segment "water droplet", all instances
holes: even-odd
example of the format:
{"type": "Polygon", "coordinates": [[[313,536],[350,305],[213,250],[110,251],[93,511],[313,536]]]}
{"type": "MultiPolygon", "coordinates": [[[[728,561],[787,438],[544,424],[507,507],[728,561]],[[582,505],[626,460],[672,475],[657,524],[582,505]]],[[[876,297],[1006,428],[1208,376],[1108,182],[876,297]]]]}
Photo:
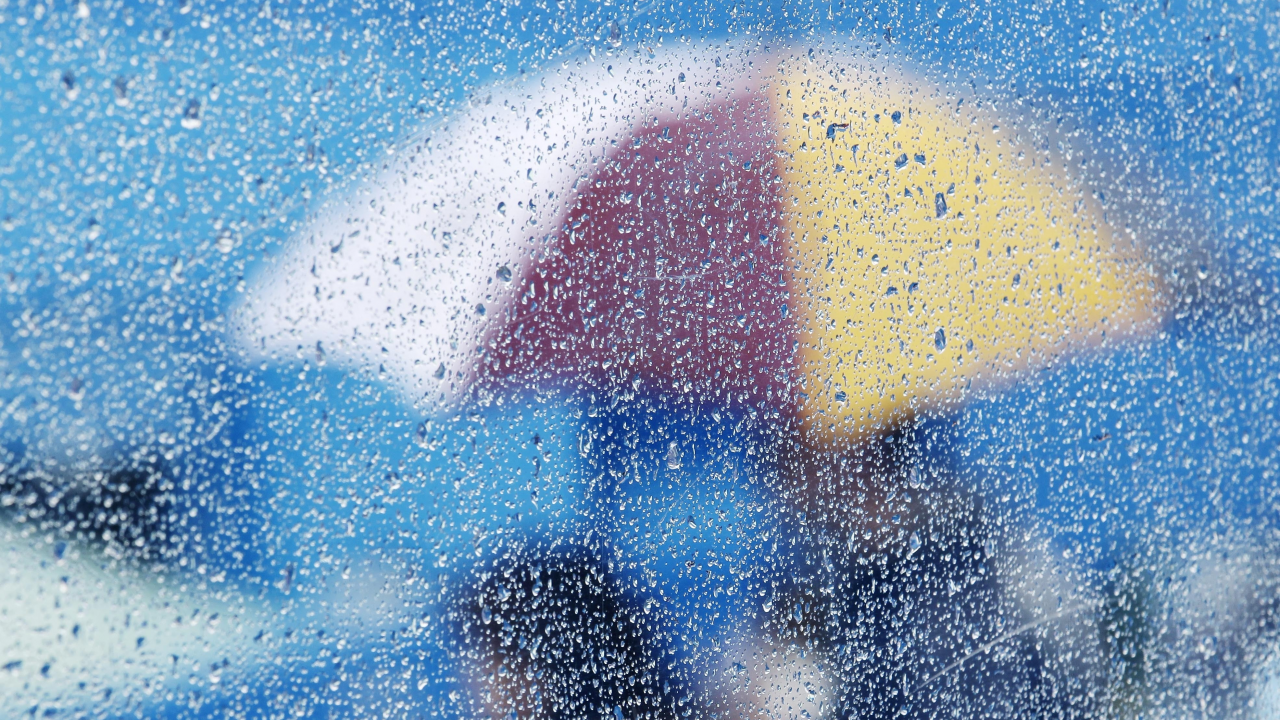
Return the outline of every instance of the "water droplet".
{"type": "Polygon", "coordinates": [[[120,76],[114,79],[112,86],[115,97],[115,101],[117,105],[124,106],[129,104],[128,93],[128,77],[120,76]]]}
{"type": "Polygon", "coordinates": [[[1012,281],[1012,287],[1016,289],[1020,286],[1021,280],[1020,274],[1015,274],[1012,281]]]}
{"type": "Polygon", "coordinates": [[[496,277],[503,282],[510,282],[512,278],[512,272],[510,268],[504,265],[497,270],[496,277]]]}
{"type": "Polygon", "coordinates": [[[225,234],[218,237],[215,243],[216,249],[223,254],[228,254],[234,249],[235,245],[234,239],[228,235],[225,234]]]}
{"type": "Polygon", "coordinates": [[[489,624],[492,619],[492,613],[488,607],[482,607],[482,611],[481,613],[482,619],[485,624],[489,624]]]}
{"type": "Polygon", "coordinates": [[[430,447],[432,444],[430,439],[430,435],[434,424],[430,421],[424,421],[418,425],[415,434],[415,442],[422,447],[430,447]]]}
{"type": "Polygon", "coordinates": [[[837,402],[845,402],[847,399],[847,395],[845,391],[841,390],[835,393],[834,398],[837,402]]]}
{"type": "Polygon", "coordinates": [[[833,140],[837,132],[843,132],[847,131],[849,127],[849,123],[829,123],[826,133],[827,140],[833,140]]]}
{"type": "Polygon", "coordinates": [[[282,576],[281,580],[277,583],[277,587],[287,594],[290,592],[295,572],[295,567],[293,563],[288,563],[285,568],[281,571],[282,576]]]}
{"type": "Polygon", "coordinates": [[[73,100],[78,96],[79,92],[74,74],[70,71],[65,71],[61,77],[61,83],[68,99],[73,100]]]}
{"type": "Polygon", "coordinates": [[[902,113],[899,111],[893,111],[890,116],[892,120],[895,124],[901,124],[902,113]]]}
{"type": "Polygon", "coordinates": [[[904,152],[894,161],[895,168],[900,169],[906,166],[909,161],[907,156],[904,152]]]}
{"type": "Polygon", "coordinates": [[[486,313],[486,307],[482,304],[477,304],[475,307],[475,313],[483,317],[486,313]]]}
{"type": "Polygon", "coordinates": [[[885,293],[885,296],[893,296],[898,294],[898,290],[895,286],[890,286],[885,293]]]}
{"type": "Polygon", "coordinates": [[[913,531],[909,538],[910,551],[913,553],[918,550],[922,544],[918,532],[913,531]]]}
{"type": "Polygon", "coordinates": [[[607,42],[614,47],[619,47],[622,43],[622,31],[619,23],[615,20],[611,20],[609,24],[607,42]]]}
{"type": "Polygon", "coordinates": [[[185,129],[197,129],[203,124],[200,116],[201,110],[201,105],[198,100],[192,99],[187,104],[183,112],[183,116],[181,120],[181,126],[185,129]]]}
{"type": "Polygon", "coordinates": [[[934,343],[937,350],[940,351],[944,350],[946,346],[946,335],[944,329],[938,328],[934,336],[934,343]]]}
{"type": "Polygon", "coordinates": [[[672,440],[669,444],[665,459],[667,468],[673,470],[678,469],[682,467],[682,462],[680,450],[678,444],[672,440]]]}
{"type": "Polygon", "coordinates": [[[913,158],[915,162],[921,165],[926,165],[926,156],[920,153],[916,153],[913,158]]]}
{"type": "Polygon", "coordinates": [[[948,206],[944,194],[940,192],[935,194],[935,208],[936,218],[942,218],[947,214],[948,206]]]}

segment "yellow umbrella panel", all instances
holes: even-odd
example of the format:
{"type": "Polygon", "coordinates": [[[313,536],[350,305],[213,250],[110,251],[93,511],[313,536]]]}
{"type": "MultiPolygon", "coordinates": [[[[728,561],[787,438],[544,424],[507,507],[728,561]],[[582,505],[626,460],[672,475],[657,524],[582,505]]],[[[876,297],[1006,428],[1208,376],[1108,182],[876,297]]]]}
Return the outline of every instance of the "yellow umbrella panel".
{"type": "Polygon", "coordinates": [[[953,407],[974,391],[1003,385],[1022,373],[1044,367],[1060,356],[1119,337],[1148,332],[1158,325],[1158,279],[1133,243],[1120,240],[1104,222],[1099,207],[1070,176],[1062,154],[1016,144],[993,112],[968,107],[943,89],[898,70],[863,71],[856,79],[833,74],[808,63],[780,61],[773,85],[786,221],[791,234],[791,302],[799,327],[800,414],[806,428],[826,442],[879,430],[930,409],[953,407]]]}

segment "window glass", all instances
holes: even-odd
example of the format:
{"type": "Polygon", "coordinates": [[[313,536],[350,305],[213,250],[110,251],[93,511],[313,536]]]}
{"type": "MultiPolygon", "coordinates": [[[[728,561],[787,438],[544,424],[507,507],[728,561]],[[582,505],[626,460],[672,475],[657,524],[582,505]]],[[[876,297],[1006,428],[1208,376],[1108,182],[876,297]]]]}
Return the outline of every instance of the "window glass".
{"type": "Polygon", "coordinates": [[[0,704],[36,717],[928,718],[1275,717],[1280,711],[1277,623],[1280,469],[1278,19],[1274,2],[1186,3],[649,3],[0,0],[0,618],[0,704]]]}

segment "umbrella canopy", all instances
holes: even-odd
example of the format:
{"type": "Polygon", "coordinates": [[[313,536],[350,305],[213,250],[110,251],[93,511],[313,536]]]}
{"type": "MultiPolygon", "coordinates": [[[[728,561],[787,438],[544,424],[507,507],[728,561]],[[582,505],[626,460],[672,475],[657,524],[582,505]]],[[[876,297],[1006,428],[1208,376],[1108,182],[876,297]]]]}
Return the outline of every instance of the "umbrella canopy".
{"type": "Polygon", "coordinates": [[[783,51],[745,53],[730,62],[707,47],[602,68],[593,63],[507,87],[399,153],[377,182],[320,215],[299,236],[288,258],[264,277],[242,314],[242,344],[261,353],[332,347],[356,362],[377,361],[425,408],[446,407],[469,393],[531,385],[632,386],[700,405],[769,407],[800,418],[814,440],[827,444],[882,430],[924,411],[957,407],[971,393],[1002,386],[1067,354],[1152,330],[1160,324],[1163,291],[1139,241],[1112,228],[1064,142],[906,67],[847,54],[815,60],[783,51]]]}

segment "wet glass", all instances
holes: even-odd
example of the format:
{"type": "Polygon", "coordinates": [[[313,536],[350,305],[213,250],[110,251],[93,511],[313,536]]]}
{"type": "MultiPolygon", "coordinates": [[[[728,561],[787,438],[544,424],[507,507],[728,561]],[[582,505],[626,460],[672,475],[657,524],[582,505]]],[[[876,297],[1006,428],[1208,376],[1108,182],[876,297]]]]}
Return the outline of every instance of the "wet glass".
{"type": "Polygon", "coordinates": [[[0,707],[34,717],[918,718],[1274,717],[1280,713],[1278,335],[1280,18],[1273,3],[849,3],[370,3],[0,0],[0,618],[0,707]]]}

